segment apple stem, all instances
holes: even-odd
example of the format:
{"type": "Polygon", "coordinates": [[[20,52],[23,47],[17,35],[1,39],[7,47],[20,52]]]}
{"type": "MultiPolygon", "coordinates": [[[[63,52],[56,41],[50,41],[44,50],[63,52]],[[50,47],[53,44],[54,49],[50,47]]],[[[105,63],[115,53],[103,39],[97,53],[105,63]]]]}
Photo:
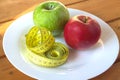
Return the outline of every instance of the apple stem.
{"type": "Polygon", "coordinates": [[[54,6],[50,4],[48,8],[48,10],[52,10],[54,7],[54,6]]]}
{"type": "Polygon", "coordinates": [[[88,19],[88,17],[86,16],[83,21],[85,22],[83,23],[86,23],[88,19]]]}

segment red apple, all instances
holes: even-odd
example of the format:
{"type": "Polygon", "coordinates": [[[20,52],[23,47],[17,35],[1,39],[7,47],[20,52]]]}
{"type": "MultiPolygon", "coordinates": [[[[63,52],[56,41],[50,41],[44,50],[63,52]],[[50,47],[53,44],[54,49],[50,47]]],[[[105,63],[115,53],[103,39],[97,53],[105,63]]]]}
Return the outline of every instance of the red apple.
{"type": "Polygon", "coordinates": [[[89,48],[95,44],[96,44],[100,37],[101,33],[101,29],[99,23],[97,21],[90,17],[82,15],[78,15],[73,17],[67,22],[66,26],[65,24],[64,33],[64,38],[66,42],[71,48],[79,50],[84,49],[85,49],[89,48]]]}

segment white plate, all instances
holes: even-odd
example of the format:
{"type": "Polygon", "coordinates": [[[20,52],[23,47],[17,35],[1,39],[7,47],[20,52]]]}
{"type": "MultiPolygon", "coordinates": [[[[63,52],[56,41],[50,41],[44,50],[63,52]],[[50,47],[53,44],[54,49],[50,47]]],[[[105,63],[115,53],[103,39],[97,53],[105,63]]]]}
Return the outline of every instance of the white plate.
{"type": "MultiPolygon", "coordinates": [[[[96,45],[91,48],[84,51],[80,51],[70,50],[70,55],[66,63],[63,65],[59,67],[55,68],[46,68],[35,65],[30,62],[24,57],[23,58],[25,47],[25,35],[32,26],[34,25],[33,22],[32,18],[33,12],[28,13],[22,16],[16,20],[10,25],[5,34],[3,40],[3,47],[6,55],[10,62],[19,70],[25,74],[37,79],[44,80],[86,80],[94,77],[97,76],[105,71],[113,64],[116,59],[118,55],[119,49],[119,42],[117,37],[115,33],[110,27],[109,25],[99,18],[91,14],[80,10],[72,9],[69,8],[70,15],[72,18],[72,16],[80,14],[89,16],[93,18],[98,21],[100,25],[102,30],[102,34],[100,39],[96,45]]],[[[58,37],[60,38],[56,38],[56,40],[64,43],[65,44],[63,37],[58,37]]]]}

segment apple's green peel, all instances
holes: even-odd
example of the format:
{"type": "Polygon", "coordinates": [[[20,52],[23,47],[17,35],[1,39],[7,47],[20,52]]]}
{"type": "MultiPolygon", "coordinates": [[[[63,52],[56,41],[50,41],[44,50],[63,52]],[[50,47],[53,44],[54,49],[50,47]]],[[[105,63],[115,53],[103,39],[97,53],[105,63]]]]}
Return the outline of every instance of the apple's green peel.
{"type": "Polygon", "coordinates": [[[26,41],[27,51],[26,55],[27,53],[27,58],[32,62],[35,64],[42,66],[49,67],[54,67],[64,64],[67,59],[69,53],[68,48],[64,45],[60,43],[56,42],[55,41],[54,37],[52,36],[51,32],[44,28],[40,28],[35,26],[31,28],[27,35],[25,35],[26,37],[26,41]]]}
{"type": "Polygon", "coordinates": [[[70,17],[68,10],[63,4],[57,1],[47,1],[42,3],[37,7],[36,7],[33,13],[33,20],[35,25],[39,27],[44,27],[51,31],[54,37],[55,36],[60,35],[63,30],[65,25],[69,19],[70,17]]]}

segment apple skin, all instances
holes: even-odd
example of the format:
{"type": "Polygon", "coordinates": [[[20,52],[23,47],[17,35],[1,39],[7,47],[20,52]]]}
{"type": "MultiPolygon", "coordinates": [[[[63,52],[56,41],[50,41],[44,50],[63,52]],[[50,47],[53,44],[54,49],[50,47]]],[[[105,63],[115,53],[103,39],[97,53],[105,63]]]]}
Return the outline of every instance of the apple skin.
{"type": "Polygon", "coordinates": [[[72,48],[78,50],[84,50],[89,48],[95,44],[96,44],[100,37],[101,33],[101,29],[99,23],[95,20],[87,16],[81,15],[77,15],[73,17],[67,22],[66,26],[65,24],[64,33],[64,38],[67,44],[72,48]]]}
{"type": "Polygon", "coordinates": [[[44,27],[51,31],[54,36],[61,34],[61,33],[63,30],[65,25],[69,19],[70,18],[68,9],[60,2],[58,1],[44,1],[46,2],[42,2],[38,7],[36,7],[33,13],[33,21],[36,26],[40,27],[44,27]]]}

